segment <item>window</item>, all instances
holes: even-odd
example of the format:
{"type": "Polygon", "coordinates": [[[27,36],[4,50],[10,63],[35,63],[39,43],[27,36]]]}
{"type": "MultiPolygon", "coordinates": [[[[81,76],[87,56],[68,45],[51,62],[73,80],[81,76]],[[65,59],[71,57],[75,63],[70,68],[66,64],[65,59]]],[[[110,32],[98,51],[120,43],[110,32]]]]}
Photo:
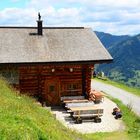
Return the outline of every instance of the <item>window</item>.
{"type": "Polygon", "coordinates": [[[78,88],[78,84],[69,83],[68,85],[67,83],[67,90],[74,90],[78,88]]]}
{"type": "Polygon", "coordinates": [[[65,80],[61,82],[60,88],[60,92],[61,96],[77,95],[81,95],[82,93],[82,80],[75,80],[71,79],[73,80],[65,80]]]}
{"type": "Polygon", "coordinates": [[[49,88],[49,92],[54,92],[55,90],[55,86],[51,85],[49,88]]]}

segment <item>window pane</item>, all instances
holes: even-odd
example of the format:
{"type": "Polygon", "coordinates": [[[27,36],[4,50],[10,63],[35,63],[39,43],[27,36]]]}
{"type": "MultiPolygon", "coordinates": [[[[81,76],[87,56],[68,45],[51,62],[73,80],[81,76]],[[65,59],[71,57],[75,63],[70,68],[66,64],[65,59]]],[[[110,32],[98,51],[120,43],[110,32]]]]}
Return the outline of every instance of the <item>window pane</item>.
{"type": "Polygon", "coordinates": [[[49,92],[51,92],[55,91],[55,87],[54,86],[50,86],[49,88],[49,92]]]}

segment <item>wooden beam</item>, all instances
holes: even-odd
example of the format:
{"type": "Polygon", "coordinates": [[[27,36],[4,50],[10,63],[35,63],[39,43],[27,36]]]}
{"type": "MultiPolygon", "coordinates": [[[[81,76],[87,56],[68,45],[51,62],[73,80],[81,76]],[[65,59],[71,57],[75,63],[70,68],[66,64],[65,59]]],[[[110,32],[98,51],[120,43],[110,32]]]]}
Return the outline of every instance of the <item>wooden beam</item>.
{"type": "Polygon", "coordinates": [[[86,68],[82,68],[82,95],[85,96],[86,96],[86,68]]]}

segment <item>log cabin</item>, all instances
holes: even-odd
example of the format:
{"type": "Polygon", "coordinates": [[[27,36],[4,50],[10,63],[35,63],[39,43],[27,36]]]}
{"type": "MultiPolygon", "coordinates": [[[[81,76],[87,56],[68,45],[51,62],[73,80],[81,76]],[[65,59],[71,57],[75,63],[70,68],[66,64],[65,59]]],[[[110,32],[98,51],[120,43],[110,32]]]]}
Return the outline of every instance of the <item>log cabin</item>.
{"type": "Polygon", "coordinates": [[[102,63],[110,63],[113,59],[111,56],[101,43],[91,28],[79,27],[43,27],[43,22],[40,17],[37,21],[37,27],[5,27],[0,26],[0,75],[6,78],[10,85],[16,88],[22,93],[39,98],[41,101],[45,101],[47,105],[52,106],[56,105],[60,105],[60,97],[70,95],[84,95],[86,98],[90,92],[91,88],[91,76],[94,69],[94,65],[102,63]]]}

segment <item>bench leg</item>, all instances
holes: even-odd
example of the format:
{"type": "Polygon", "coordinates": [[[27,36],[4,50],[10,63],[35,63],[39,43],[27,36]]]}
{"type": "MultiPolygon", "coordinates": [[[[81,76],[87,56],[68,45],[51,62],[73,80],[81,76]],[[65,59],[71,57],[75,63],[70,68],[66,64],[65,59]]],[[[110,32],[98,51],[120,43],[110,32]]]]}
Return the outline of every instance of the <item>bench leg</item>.
{"type": "Polygon", "coordinates": [[[75,121],[76,124],[81,124],[82,123],[82,119],[78,117],[77,117],[75,121]]]}
{"type": "Polygon", "coordinates": [[[62,102],[61,105],[65,110],[65,103],[62,102]]]}
{"type": "Polygon", "coordinates": [[[102,121],[101,118],[99,118],[98,116],[94,118],[94,120],[96,123],[100,123],[102,121]]]}
{"type": "Polygon", "coordinates": [[[70,112],[70,116],[73,117],[74,112],[70,112]]]}

